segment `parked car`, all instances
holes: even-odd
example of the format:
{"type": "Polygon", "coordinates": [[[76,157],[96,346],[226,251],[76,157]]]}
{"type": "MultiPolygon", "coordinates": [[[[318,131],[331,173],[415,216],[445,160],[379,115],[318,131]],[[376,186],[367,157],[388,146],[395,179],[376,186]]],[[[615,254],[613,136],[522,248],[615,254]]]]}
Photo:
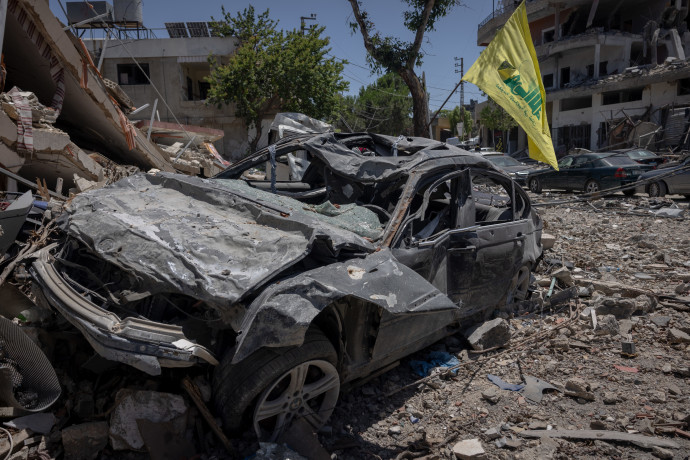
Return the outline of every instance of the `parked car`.
{"type": "Polygon", "coordinates": [[[640,176],[638,180],[641,184],[636,191],[640,192],[645,192],[651,197],[662,197],[668,194],[681,194],[690,200],[690,155],[682,161],[678,163],[665,165],[652,171],[646,172],[640,176]]]}
{"type": "Polygon", "coordinates": [[[260,439],[276,439],[295,417],[303,417],[316,428],[324,424],[332,413],[342,384],[356,381],[528,295],[530,271],[540,259],[542,223],[525,192],[484,158],[438,141],[364,134],[301,134],[281,140],[236,163],[212,180],[166,173],[138,174],[101,189],[81,193],[72,200],[61,221],[63,241],[55,250],[40,252],[30,271],[48,302],[80,331],[100,355],[155,375],[163,368],[203,364],[215,366],[213,384],[215,409],[230,432],[251,425],[260,439]],[[276,166],[269,167],[263,180],[248,179],[245,172],[281,161],[295,169],[286,181],[276,181],[276,166]],[[291,161],[297,153],[307,153],[299,164],[291,161]]]}
{"type": "MultiPolygon", "coordinates": [[[[588,193],[594,193],[599,191],[631,184],[635,182],[640,174],[654,167],[640,164],[621,153],[605,152],[607,153],[586,153],[565,156],[558,162],[559,171],[550,168],[529,172],[527,182],[530,190],[535,193],[541,193],[542,189],[577,190],[582,190],[588,193]]],[[[633,195],[636,189],[632,188],[624,191],[625,195],[633,195]]]]}
{"type": "Polygon", "coordinates": [[[525,186],[527,185],[527,177],[530,171],[536,170],[535,166],[525,164],[517,160],[510,156],[496,152],[495,154],[487,152],[483,154],[485,158],[492,162],[497,168],[504,171],[519,184],[525,186]]]}
{"type": "Polygon", "coordinates": [[[648,150],[643,148],[631,148],[627,149],[612,150],[612,152],[622,153],[626,155],[631,159],[639,163],[649,165],[656,167],[662,164],[666,161],[663,157],[659,156],[648,150]]]}

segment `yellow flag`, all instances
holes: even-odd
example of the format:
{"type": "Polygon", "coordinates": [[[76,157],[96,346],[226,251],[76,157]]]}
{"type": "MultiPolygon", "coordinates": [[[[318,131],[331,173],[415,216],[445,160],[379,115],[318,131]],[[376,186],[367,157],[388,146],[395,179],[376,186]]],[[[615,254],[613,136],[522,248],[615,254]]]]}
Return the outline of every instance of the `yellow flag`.
{"type": "Polygon", "coordinates": [[[535,50],[532,43],[527,18],[524,0],[462,79],[474,83],[510,114],[526,132],[528,137],[529,156],[534,159],[549,164],[558,171],[558,167],[545,111],[545,94],[535,50]]]}

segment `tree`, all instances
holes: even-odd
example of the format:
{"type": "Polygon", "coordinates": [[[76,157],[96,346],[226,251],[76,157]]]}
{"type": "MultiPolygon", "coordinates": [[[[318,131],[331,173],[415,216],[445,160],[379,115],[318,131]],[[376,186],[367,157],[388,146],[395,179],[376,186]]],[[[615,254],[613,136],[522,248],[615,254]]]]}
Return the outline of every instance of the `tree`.
{"type": "Polygon", "coordinates": [[[211,75],[207,77],[210,87],[207,98],[210,104],[235,103],[235,115],[244,121],[248,129],[255,128],[255,134],[250,143],[250,152],[255,151],[262,134],[262,121],[267,114],[278,109],[285,111],[300,112],[315,118],[329,118],[339,108],[340,92],[347,90],[348,84],[342,77],[343,63],[334,58],[327,58],[329,37],[321,37],[325,27],[310,28],[303,34],[295,30],[286,32],[277,29],[278,22],[269,18],[269,10],[257,15],[252,5],[234,16],[222,9],[224,19],[212,22],[212,30],[221,36],[237,38],[238,44],[236,51],[225,64],[219,63],[213,56],[209,58],[212,68],[211,75]]]}
{"type": "Polygon", "coordinates": [[[336,126],[342,129],[355,132],[375,132],[394,136],[411,134],[412,118],[412,101],[409,90],[401,78],[396,73],[387,73],[381,77],[373,84],[360,88],[358,96],[346,96],[343,101],[342,120],[337,121],[336,126]]]}
{"type": "Polygon", "coordinates": [[[492,139],[493,137],[493,131],[498,130],[502,131],[503,142],[505,145],[505,135],[507,131],[517,126],[517,122],[503,108],[496,104],[493,100],[489,98],[487,106],[484,107],[480,113],[481,123],[488,128],[492,130],[492,139]]]}
{"type": "Polygon", "coordinates": [[[428,117],[428,109],[426,89],[415,72],[415,67],[421,65],[424,53],[420,50],[425,32],[433,31],[437,20],[446,16],[453,7],[461,4],[460,0],[403,0],[411,9],[403,13],[405,27],[415,33],[414,42],[407,42],[391,36],[384,37],[374,30],[374,24],[369,18],[367,12],[362,10],[359,0],[349,0],[356,21],[350,24],[354,34],[358,28],[361,33],[367,53],[367,61],[374,72],[386,71],[398,74],[408,87],[413,101],[413,127],[414,135],[428,137],[429,133],[426,122],[428,117]]]}

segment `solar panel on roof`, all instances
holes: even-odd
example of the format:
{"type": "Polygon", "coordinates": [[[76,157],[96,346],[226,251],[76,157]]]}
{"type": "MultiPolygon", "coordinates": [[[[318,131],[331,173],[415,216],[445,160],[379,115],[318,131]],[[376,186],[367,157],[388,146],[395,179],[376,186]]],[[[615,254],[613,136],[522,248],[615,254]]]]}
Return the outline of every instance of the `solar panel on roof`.
{"type": "Polygon", "coordinates": [[[175,22],[173,23],[164,23],[170,37],[171,38],[188,38],[189,36],[184,22],[175,22]]]}
{"type": "Polygon", "coordinates": [[[209,33],[208,28],[206,22],[187,22],[187,27],[189,31],[191,37],[208,37],[209,33]]]}

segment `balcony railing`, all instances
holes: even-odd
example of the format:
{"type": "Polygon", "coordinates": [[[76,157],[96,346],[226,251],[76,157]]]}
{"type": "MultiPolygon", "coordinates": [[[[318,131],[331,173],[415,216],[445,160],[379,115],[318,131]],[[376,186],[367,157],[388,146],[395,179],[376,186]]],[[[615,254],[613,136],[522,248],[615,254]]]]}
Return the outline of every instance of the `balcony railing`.
{"type": "MultiPolygon", "coordinates": [[[[482,21],[478,24],[478,29],[480,29],[493,19],[511,14],[516,9],[520,2],[514,2],[513,5],[509,4],[506,6],[502,5],[497,8],[490,14],[482,21]]],[[[530,3],[536,0],[525,0],[530,3]]]]}

